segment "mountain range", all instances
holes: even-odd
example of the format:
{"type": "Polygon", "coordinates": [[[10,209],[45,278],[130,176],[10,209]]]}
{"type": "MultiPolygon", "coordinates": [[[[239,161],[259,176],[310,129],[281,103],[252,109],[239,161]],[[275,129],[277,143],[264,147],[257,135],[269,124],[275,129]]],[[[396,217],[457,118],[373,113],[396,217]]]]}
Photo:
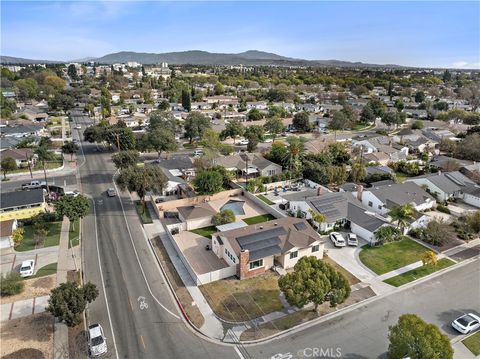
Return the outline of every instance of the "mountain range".
{"type": "MultiPolygon", "coordinates": [[[[276,54],[255,50],[251,50],[235,54],[223,53],[213,53],[197,50],[190,50],[190,51],[159,53],[153,53],[131,52],[125,51],[108,54],[99,58],[90,57],[66,62],[82,62],[93,61],[104,64],[123,63],[131,61],[149,65],[164,62],[175,65],[182,65],[186,64],[199,65],[232,65],[259,66],[263,65],[292,66],[315,66],[322,67],[326,66],[343,67],[384,67],[389,68],[402,66],[389,64],[385,65],[373,64],[335,60],[309,60],[286,57],[276,54]]],[[[65,62],[52,60],[37,60],[6,56],[0,56],[0,63],[5,64],[60,63],[65,62]]]]}

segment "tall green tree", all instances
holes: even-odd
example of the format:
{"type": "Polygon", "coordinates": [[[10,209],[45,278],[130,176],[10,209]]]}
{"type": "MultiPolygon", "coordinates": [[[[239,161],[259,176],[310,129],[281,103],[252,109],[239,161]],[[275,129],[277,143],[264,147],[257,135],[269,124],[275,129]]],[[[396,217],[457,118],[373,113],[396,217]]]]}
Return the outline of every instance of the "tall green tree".
{"type": "Polygon", "coordinates": [[[297,173],[301,172],[302,166],[302,157],[305,151],[305,137],[291,136],[287,138],[288,145],[287,148],[287,156],[284,162],[287,168],[291,171],[297,173]]]}
{"type": "Polygon", "coordinates": [[[196,176],[193,183],[195,190],[201,195],[209,195],[217,193],[222,191],[224,183],[224,178],[221,172],[215,169],[206,169],[199,172],[196,176]]]}
{"type": "Polygon", "coordinates": [[[292,120],[292,123],[295,128],[296,129],[301,132],[308,132],[311,130],[311,126],[308,113],[306,112],[300,112],[295,114],[292,120]]]}
{"type": "Polygon", "coordinates": [[[55,159],[55,157],[54,153],[49,151],[46,145],[42,146],[40,146],[33,152],[37,155],[37,159],[42,165],[43,170],[44,174],[44,179],[47,186],[47,191],[49,195],[51,195],[50,194],[47,177],[46,168],[46,162],[51,161],[55,159]]]}
{"type": "Polygon", "coordinates": [[[184,124],[185,134],[192,144],[193,140],[198,138],[201,139],[205,130],[208,128],[211,128],[211,122],[206,116],[201,113],[196,111],[193,111],[188,114],[184,124]]]}
{"type": "Polygon", "coordinates": [[[392,208],[388,213],[392,220],[392,222],[397,222],[397,229],[398,227],[403,235],[405,227],[409,225],[408,224],[414,220],[415,216],[415,210],[412,204],[408,203],[397,207],[392,208]]]}
{"type": "Polygon", "coordinates": [[[250,121],[258,121],[262,119],[263,118],[263,114],[258,109],[254,108],[249,111],[247,115],[247,119],[250,121]]]}
{"type": "Polygon", "coordinates": [[[71,141],[66,141],[68,142],[65,142],[61,149],[63,154],[69,154],[71,157],[71,162],[73,158],[73,154],[74,154],[78,151],[80,147],[75,143],[71,141]]]}
{"type": "Polygon", "coordinates": [[[365,166],[362,162],[358,161],[353,164],[352,164],[350,172],[350,178],[352,182],[357,183],[364,181],[367,175],[366,167],[365,166]]]}
{"type": "Polygon", "coordinates": [[[421,103],[425,101],[425,93],[422,91],[417,91],[415,95],[415,102],[417,103],[421,103]]]}
{"type": "Polygon", "coordinates": [[[263,141],[264,135],[264,130],[263,126],[256,125],[252,125],[248,127],[247,127],[244,132],[244,136],[249,142],[247,146],[247,151],[251,152],[255,151],[259,142],[263,141]]]}
{"type": "Polygon", "coordinates": [[[160,157],[162,152],[169,152],[177,150],[178,146],[176,141],[175,136],[171,131],[164,129],[158,128],[152,129],[154,130],[149,130],[144,137],[142,142],[142,146],[146,149],[150,149],[154,150],[158,153],[158,157],[160,157]]]}
{"type": "Polygon", "coordinates": [[[153,130],[154,129],[159,128],[168,130],[173,133],[177,133],[180,128],[177,119],[175,119],[171,112],[161,110],[151,112],[150,117],[149,124],[148,128],[153,130]]]}
{"type": "Polygon", "coordinates": [[[325,302],[329,302],[331,307],[335,307],[339,304],[343,303],[349,296],[351,291],[349,283],[345,276],[339,272],[333,267],[327,263],[312,256],[308,257],[303,257],[294,265],[294,271],[285,275],[281,276],[278,282],[280,289],[284,294],[289,304],[296,307],[301,308],[310,303],[313,303],[316,311],[319,305],[325,302]]]}
{"type": "Polygon", "coordinates": [[[65,216],[69,219],[72,224],[72,230],[74,230],[75,221],[86,216],[89,212],[90,204],[88,198],[83,195],[79,195],[75,197],[73,196],[65,196],[56,202],[55,203],[55,207],[57,214],[61,216],[65,216]]]}
{"type": "Polygon", "coordinates": [[[136,192],[141,199],[143,208],[145,203],[145,196],[149,191],[157,195],[161,194],[168,182],[167,178],[160,168],[159,166],[149,165],[148,164],[143,167],[132,166],[121,169],[116,181],[119,187],[123,190],[127,190],[131,192],[136,192]]]}
{"type": "Polygon", "coordinates": [[[225,130],[222,131],[221,137],[231,137],[234,141],[234,145],[236,141],[236,138],[243,135],[245,131],[245,128],[239,120],[231,120],[226,126],[225,130]]]}
{"type": "Polygon", "coordinates": [[[98,296],[99,292],[95,285],[89,282],[80,287],[74,282],[64,282],[66,283],[61,283],[59,287],[52,289],[46,310],[49,312],[61,322],[63,322],[69,327],[73,327],[81,323],[81,315],[84,311],[87,304],[93,302],[98,296]]]}
{"type": "Polygon", "coordinates": [[[348,120],[346,116],[343,112],[339,111],[336,111],[333,115],[333,117],[329,124],[329,128],[334,131],[335,139],[336,141],[336,135],[337,131],[344,130],[348,124],[348,120]]]}
{"type": "Polygon", "coordinates": [[[128,151],[122,151],[112,156],[112,160],[115,165],[117,169],[121,169],[136,165],[140,158],[138,151],[134,150],[130,150],[128,151]]]}
{"type": "Polygon", "coordinates": [[[2,158],[0,164],[1,169],[4,175],[4,180],[6,180],[7,179],[6,174],[9,172],[13,171],[18,168],[17,167],[16,160],[11,157],[4,157],[6,158],[2,158]]]}
{"type": "Polygon", "coordinates": [[[266,120],[266,121],[264,125],[265,130],[270,133],[273,137],[273,141],[275,141],[276,137],[281,133],[283,132],[284,128],[283,122],[282,122],[281,118],[277,117],[271,117],[266,120]]]}
{"type": "Polygon", "coordinates": [[[361,122],[365,124],[372,123],[375,121],[376,117],[374,112],[369,104],[368,104],[364,106],[360,115],[360,122],[361,122]]]}
{"type": "Polygon", "coordinates": [[[182,90],[182,96],[181,94],[182,103],[182,107],[189,112],[191,111],[191,98],[190,93],[186,90],[182,90]]]}
{"type": "Polygon", "coordinates": [[[450,340],[447,335],[443,334],[437,326],[428,323],[424,321],[418,316],[414,314],[404,314],[400,316],[397,325],[390,326],[388,356],[389,359],[400,359],[408,357],[412,359],[453,359],[453,349],[450,340]]]}

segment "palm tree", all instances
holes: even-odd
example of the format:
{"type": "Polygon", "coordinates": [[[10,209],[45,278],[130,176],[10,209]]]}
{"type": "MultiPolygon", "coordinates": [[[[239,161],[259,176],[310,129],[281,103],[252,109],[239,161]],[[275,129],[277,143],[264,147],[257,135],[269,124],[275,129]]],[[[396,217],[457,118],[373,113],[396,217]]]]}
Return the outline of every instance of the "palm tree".
{"type": "Polygon", "coordinates": [[[317,230],[321,229],[320,228],[321,223],[323,223],[327,220],[325,215],[321,213],[315,211],[310,208],[308,211],[310,214],[313,222],[316,224],[317,230]]]}
{"type": "Polygon", "coordinates": [[[42,168],[43,167],[45,181],[47,189],[48,195],[50,195],[49,186],[48,186],[45,162],[53,160],[55,156],[52,152],[48,151],[47,147],[45,146],[40,146],[35,150],[35,154],[37,155],[38,162],[39,160],[42,164],[42,168]]]}
{"type": "Polygon", "coordinates": [[[302,137],[290,137],[287,139],[288,145],[288,151],[287,155],[285,159],[285,163],[290,172],[294,171],[295,172],[300,172],[302,164],[301,161],[301,157],[305,151],[305,139],[302,137]]]}
{"type": "Polygon", "coordinates": [[[391,218],[393,222],[397,222],[397,226],[401,231],[402,234],[404,234],[404,230],[407,225],[414,219],[415,210],[412,204],[406,203],[404,205],[392,208],[388,213],[391,218]]]}

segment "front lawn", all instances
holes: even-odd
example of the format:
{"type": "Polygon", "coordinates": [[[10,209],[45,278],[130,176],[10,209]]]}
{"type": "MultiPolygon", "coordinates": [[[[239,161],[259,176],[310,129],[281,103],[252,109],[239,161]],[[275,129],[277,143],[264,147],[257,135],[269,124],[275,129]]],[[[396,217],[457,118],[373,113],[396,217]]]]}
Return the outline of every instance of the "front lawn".
{"type": "Polygon", "coordinates": [[[29,277],[28,279],[35,278],[37,278],[54,274],[58,273],[57,272],[57,263],[51,263],[40,268],[37,272],[33,277],[29,277]]]}
{"type": "Polygon", "coordinates": [[[440,270],[448,267],[456,263],[446,258],[443,258],[438,261],[436,266],[428,265],[420,267],[394,277],[385,280],[385,283],[398,287],[405,284],[428,275],[440,270]]]}
{"type": "Polygon", "coordinates": [[[260,215],[244,219],[242,220],[249,225],[257,224],[265,222],[272,220],[276,219],[275,218],[273,215],[269,214],[262,214],[264,215],[260,215]]]}
{"type": "Polygon", "coordinates": [[[207,226],[209,227],[197,228],[199,229],[190,230],[190,232],[192,232],[204,237],[209,238],[211,238],[212,234],[218,232],[218,231],[215,226],[207,226]]]}
{"type": "Polygon", "coordinates": [[[280,291],[278,285],[278,276],[273,273],[266,273],[257,277],[241,280],[230,278],[216,281],[199,287],[212,308],[217,315],[222,318],[229,321],[247,321],[275,311],[283,310],[283,306],[279,298],[280,291]]]}
{"type": "Polygon", "coordinates": [[[143,224],[149,224],[153,223],[148,207],[147,208],[146,204],[143,206],[141,201],[139,200],[137,201],[135,201],[135,207],[138,214],[143,224]]]}
{"type": "Polygon", "coordinates": [[[479,331],[461,342],[475,355],[480,355],[480,332],[479,331]]]}
{"type": "Polygon", "coordinates": [[[272,205],[276,203],[273,202],[263,195],[257,195],[258,198],[268,205],[272,205]]]}
{"type": "MultiPolygon", "coordinates": [[[[47,222],[48,229],[48,233],[43,243],[38,246],[38,248],[53,246],[58,245],[60,240],[61,227],[62,221],[56,222],[47,222]]],[[[20,244],[14,249],[17,251],[27,251],[31,250],[36,249],[36,245],[34,239],[34,230],[33,225],[29,225],[23,227],[25,231],[24,237],[20,244]]]]}
{"type": "Polygon", "coordinates": [[[326,255],[322,258],[322,261],[329,264],[334,267],[337,271],[343,274],[346,278],[351,286],[356,284],[360,282],[360,280],[351,273],[345,269],[336,262],[330,258],[326,255]]]}
{"type": "Polygon", "coordinates": [[[421,260],[424,252],[429,249],[410,239],[405,236],[402,240],[389,243],[376,247],[364,246],[360,252],[359,256],[362,263],[376,273],[380,275],[403,267],[407,265],[421,260]]]}
{"type": "Polygon", "coordinates": [[[80,224],[78,219],[74,223],[70,222],[69,235],[69,240],[68,247],[70,248],[79,245],[80,241],[80,224]]]}

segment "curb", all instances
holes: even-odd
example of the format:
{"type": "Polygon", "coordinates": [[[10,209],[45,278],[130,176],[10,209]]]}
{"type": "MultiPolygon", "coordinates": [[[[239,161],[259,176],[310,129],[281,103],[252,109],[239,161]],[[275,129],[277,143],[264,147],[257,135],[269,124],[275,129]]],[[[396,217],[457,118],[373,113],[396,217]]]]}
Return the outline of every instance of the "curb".
{"type": "MultiPolygon", "coordinates": [[[[22,176],[26,176],[30,175],[30,172],[28,170],[27,172],[23,172],[10,174],[7,174],[7,178],[11,179],[17,176],[19,177],[22,176]]],[[[64,169],[65,167],[65,161],[62,161],[62,165],[61,166],[57,168],[51,169],[46,170],[46,173],[50,173],[60,171],[64,169]]],[[[43,170],[39,170],[37,171],[32,171],[31,175],[42,174],[45,172],[43,170]]]]}

